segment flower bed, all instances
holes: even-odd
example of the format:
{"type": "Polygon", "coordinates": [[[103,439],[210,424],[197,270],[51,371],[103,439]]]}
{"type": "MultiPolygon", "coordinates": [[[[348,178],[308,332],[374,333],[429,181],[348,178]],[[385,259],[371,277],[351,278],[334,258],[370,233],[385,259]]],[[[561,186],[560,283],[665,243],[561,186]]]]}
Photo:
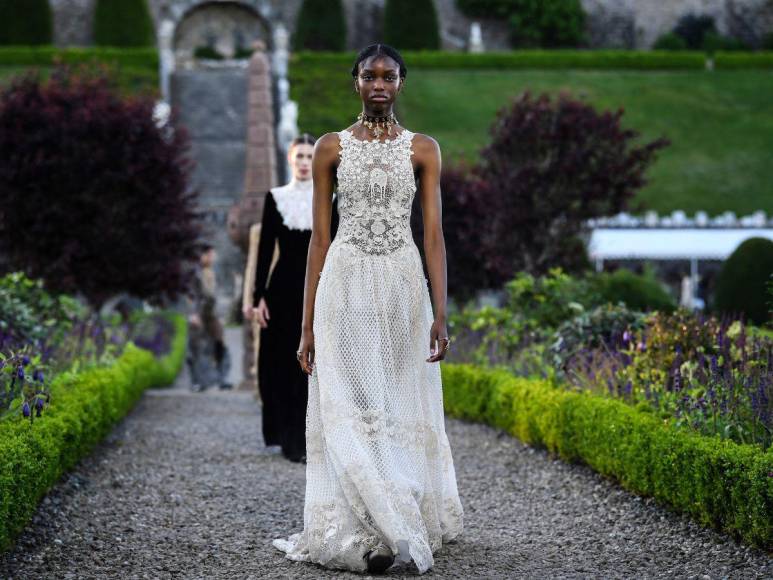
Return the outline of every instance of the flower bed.
{"type": "MultiPolygon", "coordinates": [[[[91,450],[132,407],[147,388],[167,385],[173,381],[183,364],[187,333],[186,323],[183,316],[168,314],[175,329],[166,353],[155,357],[150,351],[129,344],[118,359],[111,366],[91,368],[81,372],[66,372],[55,378],[50,386],[52,403],[42,418],[32,423],[20,417],[0,421],[0,549],[5,550],[30,519],[40,499],[57,480],[91,450]]],[[[154,341],[156,337],[151,335],[148,340],[154,341]]]]}
{"type": "Polygon", "coordinates": [[[529,444],[543,447],[567,460],[585,463],[603,475],[614,478],[629,490],[655,499],[680,511],[686,512],[702,523],[725,531],[749,543],[769,549],[773,547],[773,452],[715,437],[708,437],[675,428],[645,408],[635,408],[620,401],[584,392],[574,392],[555,387],[548,381],[516,377],[505,371],[485,369],[469,365],[443,365],[444,399],[446,411],[453,416],[486,423],[504,430],[529,444]]]}

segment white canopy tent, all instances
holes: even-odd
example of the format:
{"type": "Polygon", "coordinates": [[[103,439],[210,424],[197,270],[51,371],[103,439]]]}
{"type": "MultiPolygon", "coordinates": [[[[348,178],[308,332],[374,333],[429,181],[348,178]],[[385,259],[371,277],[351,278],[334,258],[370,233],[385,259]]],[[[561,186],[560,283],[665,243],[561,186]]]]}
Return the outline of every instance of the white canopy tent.
{"type": "Polygon", "coordinates": [[[588,247],[590,258],[596,262],[597,268],[602,267],[605,260],[724,260],[745,240],[755,237],[762,237],[773,240],[773,227],[771,228],[599,228],[593,230],[588,247]]]}
{"type": "Polygon", "coordinates": [[[696,295],[696,290],[699,278],[699,261],[725,261],[741,243],[750,238],[761,237],[773,240],[773,227],[736,227],[732,228],[712,227],[596,227],[592,231],[588,246],[589,257],[595,262],[597,272],[603,270],[605,260],[635,260],[670,261],[682,260],[690,262],[690,275],[688,280],[683,281],[681,303],[689,307],[700,302],[696,295]]]}

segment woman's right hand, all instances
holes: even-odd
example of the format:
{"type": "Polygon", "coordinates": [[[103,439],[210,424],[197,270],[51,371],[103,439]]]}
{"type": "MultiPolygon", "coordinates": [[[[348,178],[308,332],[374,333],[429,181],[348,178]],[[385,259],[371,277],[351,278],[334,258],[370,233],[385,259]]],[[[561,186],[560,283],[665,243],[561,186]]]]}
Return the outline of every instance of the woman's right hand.
{"type": "Polygon", "coordinates": [[[298,350],[298,361],[304,373],[311,375],[313,371],[315,351],[314,346],[314,335],[312,329],[302,330],[301,340],[298,350]]]}
{"type": "Polygon", "coordinates": [[[254,316],[258,323],[261,328],[266,328],[268,325],[268,320],[270,320],[270,313],[267,305],[264,298],[261,298],[257,307],[253,311],[254,316]]]}

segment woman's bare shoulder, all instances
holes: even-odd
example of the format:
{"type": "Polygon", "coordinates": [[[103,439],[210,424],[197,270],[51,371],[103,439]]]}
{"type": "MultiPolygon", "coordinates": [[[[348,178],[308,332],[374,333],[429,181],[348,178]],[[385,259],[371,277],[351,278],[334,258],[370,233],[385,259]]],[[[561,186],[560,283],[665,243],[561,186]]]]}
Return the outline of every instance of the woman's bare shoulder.
{"type": "Polygon", "coordinates": [[[412,148],[416,157],[423,159],[435,159],[440,157],[440,147],[437,141],[432,137],[428,135],[420,133],[414,133],[412,140],[412,148]]]}
{"type": "Polygon", "coordinates": [[[337,156],[340,145],[340,138],[339,133],[333,132],[322,135],[316,142],[314,149],[314,156],[316,157],[333,159],[337,156]]]}

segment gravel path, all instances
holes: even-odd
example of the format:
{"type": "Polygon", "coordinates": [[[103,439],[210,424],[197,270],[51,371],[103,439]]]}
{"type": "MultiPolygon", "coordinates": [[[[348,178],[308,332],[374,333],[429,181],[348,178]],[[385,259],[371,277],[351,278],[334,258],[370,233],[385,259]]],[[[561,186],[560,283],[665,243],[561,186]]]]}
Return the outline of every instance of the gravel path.
{"type": "MultiPolygon", "coordinates": [[[[245,392],[189,393],[184,376],[172,390],[151,390],[103,444],[50,492],[14,550],[0,557],[0,578],[306,578],[361,577],[288,561],[271,547],[271,540],[301,527],[305,469],[263,449],[260,433],[258,404],[245,392]]],[[[767,554],[753,550],[627,493],[583,467],[564,464],[486,426],[447,421],[466,517],[466,530],[461,540],[444,548],[436,559],[436,567],[424,577],[457,578],[738,578],[773,577],[773,561],[767,554]]],[[[411,575],[411,568],[391,572],[393,577],[411,575]]]]}

